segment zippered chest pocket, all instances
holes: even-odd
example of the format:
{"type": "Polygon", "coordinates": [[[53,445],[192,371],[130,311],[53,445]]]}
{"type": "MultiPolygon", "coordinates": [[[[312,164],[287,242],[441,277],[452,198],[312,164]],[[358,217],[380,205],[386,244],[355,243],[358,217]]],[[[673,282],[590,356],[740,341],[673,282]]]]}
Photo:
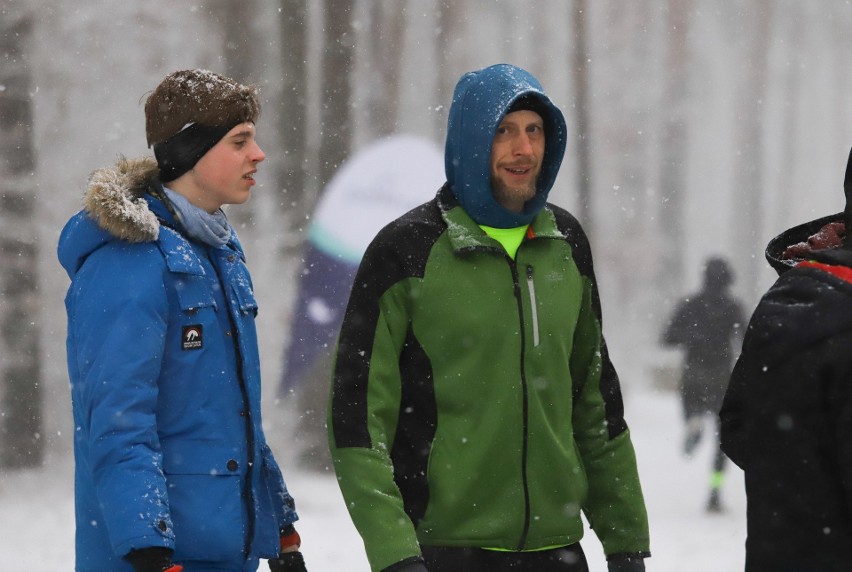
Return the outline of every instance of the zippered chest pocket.
{"type": "Polygon", "coordinates": [[[534,271],[532,264],[526,264],[526,270],[527,288],[531,312],[533,343],[533,347],[537,347],[540,343],[540,333],[536,295],[535,288],[535,282],[533,276],[534,271]]]}

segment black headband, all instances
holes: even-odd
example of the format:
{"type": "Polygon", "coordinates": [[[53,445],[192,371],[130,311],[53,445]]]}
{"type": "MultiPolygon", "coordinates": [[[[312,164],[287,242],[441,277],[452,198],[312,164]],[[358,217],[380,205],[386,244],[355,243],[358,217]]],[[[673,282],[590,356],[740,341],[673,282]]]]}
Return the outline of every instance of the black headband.
{"type": "Polygon", "coordinates": [[[154,144],[153,148],[159,169],[159,179],[163,182],[173,181],[194,167],[198,160],[220,141],[234,126],[208,126],[196,123],[184,129],[165,141],[154,144]]]}

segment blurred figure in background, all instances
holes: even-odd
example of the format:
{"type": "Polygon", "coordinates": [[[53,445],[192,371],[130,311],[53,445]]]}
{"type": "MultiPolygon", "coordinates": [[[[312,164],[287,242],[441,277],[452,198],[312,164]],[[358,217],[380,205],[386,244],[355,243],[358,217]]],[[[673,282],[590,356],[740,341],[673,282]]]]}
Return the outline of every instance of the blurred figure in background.
{"type": "Polygon", "coordinates": [[[729,292],[734,276],[729,264],[723,258],[711,257],[705,263],[703,286],[700,291],[683,299],[670,318],[663,337],[663,344],[680,348],[686,351],[679,388],[686,427],[684,454],[692,455],[704,432],[705,417],[711,414],[715,423],[713,434],[716,447],[710,482],[710,495],[707,506],[708,511],[717,512],[721,510],[720,495],[726,458],[719,445],[718,415],[733,365],[732,345],[739,336],[744,319],[741,305],[729,292]]]}
{"type": "Polygon", "coordinates": [[[430,198],[443,182],[443,156],[439,147],[429,139],[405,134],[396,134],[371,143],[342,165],[328,184],[313,214],[298,280],[298,292],[286,345],[280,394],[295,394],[298,405],[297,439],[300,466],[317,471],[329,470],[331,463],[326,430],[326,412],[331,376],[332,350],[334,346],[357,267],[370,241],[384,225],[430,198]]]}

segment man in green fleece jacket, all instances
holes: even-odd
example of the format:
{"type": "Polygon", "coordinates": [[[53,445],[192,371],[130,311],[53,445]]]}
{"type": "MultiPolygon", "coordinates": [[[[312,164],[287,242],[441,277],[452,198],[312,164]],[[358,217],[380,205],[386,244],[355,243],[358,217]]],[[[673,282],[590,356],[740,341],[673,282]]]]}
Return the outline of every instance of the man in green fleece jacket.
{"type": "Polygon", "coordinates": [[[589,570],[580,545],[583,512],[603,545],[610,572],[641,572],[650,550],[647,517],[617,377],[601,333],[601,311],[588,240],[574,216],[546,202],[565,152],[567,133],[564,117],[531,74],[512,65],[500,64],[463,75],[456,87],[449,116],[445,156],[446,182],[434,199],[385,226],[368,248],[357,273],[339,338],[329,412],[329,440],[337,477],[350,514],[363,539],[372,570],[391,572],[497,571],[582,572],[589,570]]]}

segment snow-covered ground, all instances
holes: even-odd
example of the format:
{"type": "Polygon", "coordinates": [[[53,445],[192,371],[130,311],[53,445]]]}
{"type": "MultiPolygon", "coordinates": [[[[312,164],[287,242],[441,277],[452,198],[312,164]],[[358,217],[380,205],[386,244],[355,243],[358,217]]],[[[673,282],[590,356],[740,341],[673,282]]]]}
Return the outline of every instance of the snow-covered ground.
{"type": "MultiPolygon", "coordinates": [[[[625,388],[626,411],[635,444],[650,517],[653,557],[647,561],[647,572],[734,572],[744,569],[745,503],[742,473],[730,464],[723,496],[726,509],[721,515],[704,513],[712,451],[706,438],[693,459],[687,459],[680,453],[683,430],[677,396],[670,392],[625,388]]],[[[0,474],[0,570],[30,570],[42,572],[73,571],[74,548],[72,463],[68,457],[60,456],[39,470],[0,474]]],[[[288,467],[284,461],[288,485],[296,499],[301,518],[299,525],[306,562],[312,572],[361,572],[369,570],[360,539],[350,521],[333,477],[288,467]]],[[[590,532],[583,542],[593,572],[606,572],[600,546],[590,532]]]]}

